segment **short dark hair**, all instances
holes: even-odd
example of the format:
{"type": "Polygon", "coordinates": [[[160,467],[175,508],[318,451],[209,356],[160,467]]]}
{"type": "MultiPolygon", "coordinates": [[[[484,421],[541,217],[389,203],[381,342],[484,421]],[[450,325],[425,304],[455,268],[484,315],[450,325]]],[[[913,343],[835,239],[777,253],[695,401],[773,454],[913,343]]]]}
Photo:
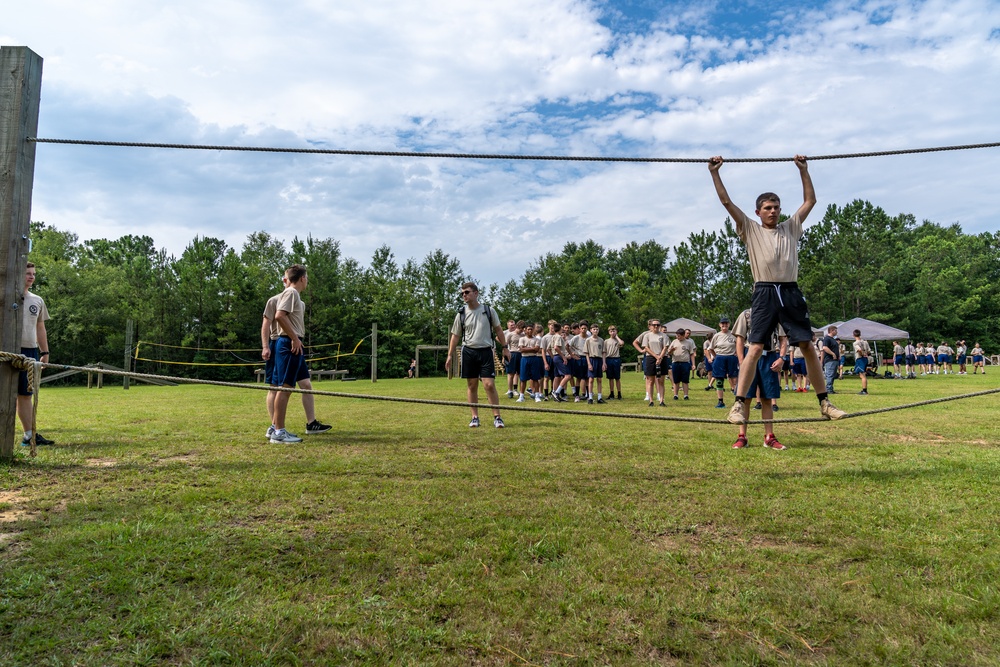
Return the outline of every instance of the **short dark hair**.
{"type": "Polygon", "coordinates": [[[461,289],[470,289],[478,293],[479,292],[478,287],[474,282],[468,281],[461,284],[461,289]]]}
{"type": "Polygon", "coordinates": [[[857,337],[861,337],[861,332],[859,329],[855,329],[853,332],[853,336],[857,337]]]}
{"type": "Polygon", "coordinates": [[[305,266],[300,264],[293,264],[286,270],[286,274],[290,283],[297,283],[307,274],[307,270],[305,266]]]}
{"type": "Polygon", "coordinates": [[[768,201],[772,201],[778,203],[780,207],[780,199],[776,193],[770,192],[765,192],[758,196],[756,200],[756,210],[760,210],[762,203],[768,201]]]}
{"type": "Polygon", "coordinates": [[[26,269],[29,268],[35,268],[35,264],[32,262],[27,262],[26,269]]]}

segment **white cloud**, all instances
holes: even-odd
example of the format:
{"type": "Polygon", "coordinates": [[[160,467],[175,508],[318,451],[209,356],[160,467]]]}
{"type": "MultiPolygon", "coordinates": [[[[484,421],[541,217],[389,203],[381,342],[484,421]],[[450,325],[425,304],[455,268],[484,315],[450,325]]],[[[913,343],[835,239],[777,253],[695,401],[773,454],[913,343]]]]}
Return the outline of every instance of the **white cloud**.
{"type": "MultiPolygon", "coordinates": [[[[761,25],[740,34],[721,31],[712,18],[726,3],[673,4],[643,32],[613,32],[599,14],[617,7],[572,0],[514,0],[503,4],[444,1],[427,4],[380,0],[362,3],[294,2],[153,2],[36,0],[6,8],[1,44],[26,44],[45,58],[40,136],[72,138],[289,146],[553,154],[792,156],[995,141],[1000,75],[1000,7],[976,0],[840,2],[759,19],[761,25]]],[[[673,246],[697,228],[720,228],[724,213],[714,197],[704,165],[639,165],[325,157],[43,146],[38,147],[33,217],[88,237],[144,232],[176,254],[195,234],[217,236],[238,247],[249,232],[263,228],[284,239],[309,234],[338,238],[345,253],[366,263],[377,246],[388,242],[399,257],[422,257],[439,246],[487,283],[516,277],[534,257],[588,236],[609,247],[652,238],[673,246]]],[[[990,196],[995,150],[813,163],[821,207],[862,197],[887,209],[979,231],[998,229],[990,196]]],[[[794,194],[799,190],[795,169],[781,165],[727,165],[725,175],[737,200],[750,202],[763,188],[794,194]]]]}

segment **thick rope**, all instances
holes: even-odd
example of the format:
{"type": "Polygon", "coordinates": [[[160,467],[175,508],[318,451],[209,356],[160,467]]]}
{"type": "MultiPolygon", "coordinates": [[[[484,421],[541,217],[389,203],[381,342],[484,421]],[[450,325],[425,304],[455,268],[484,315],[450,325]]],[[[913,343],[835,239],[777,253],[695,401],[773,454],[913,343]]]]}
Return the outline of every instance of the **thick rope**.
{"type": "Polygon", "coordinates": [[[9,361],[15,370],[27,372],[27,390],[32,391],[33,397],[32,401],[33,405],[29,456],[36,457],[36,445],[38,401],[39,392],[35,382],[35,378],[41,378],[42,369],[45,365],[39,361],[23,355],[14,355],[4,352],[0,352],[0,361],[9,361]]]}
{"type": "MultiPolygon", "coordinates": [[[[424,399],[302,389],[255,384],[217,381],[103,369],[98,371],[91,367],[51,364],[42,364],[22,355],[0,351],[0,362],[7,361],[19,369],[26,363],[40,367],[91,373],[96,372],[116,376],[165,380],[178,383],[197,384],[269,391],[280,391],[343,398],[454,407],[491,409],[495,407],[507,411],[662,421],[733,426],[728,420],[653,414],[608,412],[604,411],[572,411],[512,405],[494,405],[487,403],[472,403],[431,399],[424,399]]],[[[976,392],[919,401],[888,407],[849,413],[842,420],[896,411],[940,403],[1000,393],[1000,387],[976,392]]],[[[799,417],[752,421],[747,421],[748,426],[767,423],[778,424],[825,422],[830,421],[825,417],[799,417]]]]}
{"type": "MultiPolygon", "coordinates": [[[[212,145],[60,139],[28,137],[28,142],[73,145],[227,151],[386,157],[543,161],[622,162],[629,163],[708,163],[710,158],[590,156],[529,155],[507,154],[490,154],[396,151],[353,150],[337,149],[212,145]]],[[[889,156],[1000,147],[1000,142],[937,147],[869,152],[808,156],[809,161],[889,156]]],[[[751,157],[747,158],[726,158],[726,163],[761,163],[794,161],[794,157],[751,157]]]]}

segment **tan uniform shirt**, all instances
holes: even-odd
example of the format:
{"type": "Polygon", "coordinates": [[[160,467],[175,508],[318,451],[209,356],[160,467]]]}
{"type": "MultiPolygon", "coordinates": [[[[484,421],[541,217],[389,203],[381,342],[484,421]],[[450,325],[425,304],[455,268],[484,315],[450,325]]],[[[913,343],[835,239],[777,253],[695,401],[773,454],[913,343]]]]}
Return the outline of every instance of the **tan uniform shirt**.
{"type": "Polygon", "coordinates": [[[297,337],[301,338],[305,336],[304,323],[304,315],[305,307],[298,291],[293,287],[288,287],[278,296],[278,300],[276,306],[276,311],[281,311],[286,313],[292,332],[285,331],[279,323],[278,327],[280,335],[285,335],[290,336],[293,331],[297,337]]]}
{"type": "Polygon", "coordinates": [[[690,339],[680,340],[674,339],[669,345],[666,352],[670,355],[673,362],[691,362],[691,356],[696,350],[696,345],[690,339]]]}
{"type": "Polygon", "coordinates": [[[746,245],[752,273],[755,282],[774,282],[781,283],[796,282],[798,277],[798,242],[803,232],[802,224],[796,213],[772,229],[767,229],[757,222],[744,215],[744,219],[736,221],[736,232],[746,245]]]}
{"type": "Polygon", "coordinates": [[[710,344],[714,354],[728,356],[736,354],[736,339],[734,334],[730,332],[725,333],[719,332],[714,335],[710,340],[710,344]]]}
{"type": "Polygon", "coordinates": [[[491,317],[487,320],[484,304],[480,303],[476,308],[471,310],[467,305],[463,306],[465,310],[464,337],[463,336],[460,312],[456,314],[450,334],[462,337],[461,344],[467,347],[480,349],[493,347],[493,332],[495,328],[500,326],[499,316],[494,308],[490,308],[491,317]]]}
{"type": "Polygon", "coordinates": [[[604,344],[604,352],[606,358],[619,358],[622,343],[618,337],[605,339],[604,344]]]}
{"type": "Polygon", "coordinates": [[[25,293],[23,308],[21,347],[26,348],[38,348],[37,329],[37,324],[40,318],[43,322],[50,319],[48,311],[43,299],[30,291],[25,293]]]}

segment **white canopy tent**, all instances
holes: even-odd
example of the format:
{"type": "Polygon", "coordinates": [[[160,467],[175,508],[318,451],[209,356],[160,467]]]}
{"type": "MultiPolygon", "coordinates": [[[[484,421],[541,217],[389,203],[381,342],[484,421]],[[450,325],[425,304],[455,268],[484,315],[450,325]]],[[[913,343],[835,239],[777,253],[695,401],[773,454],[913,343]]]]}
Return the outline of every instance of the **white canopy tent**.
{"type": "Polygon", "coordinates": [[[691,330],[693,337],[709,337],[714,335],[717,331],[716,329],[709,327],[698,322],[687,318],[677,318],[663,324],[667,333],[673,336],[677,330],[682,328],[691,330]]]}

